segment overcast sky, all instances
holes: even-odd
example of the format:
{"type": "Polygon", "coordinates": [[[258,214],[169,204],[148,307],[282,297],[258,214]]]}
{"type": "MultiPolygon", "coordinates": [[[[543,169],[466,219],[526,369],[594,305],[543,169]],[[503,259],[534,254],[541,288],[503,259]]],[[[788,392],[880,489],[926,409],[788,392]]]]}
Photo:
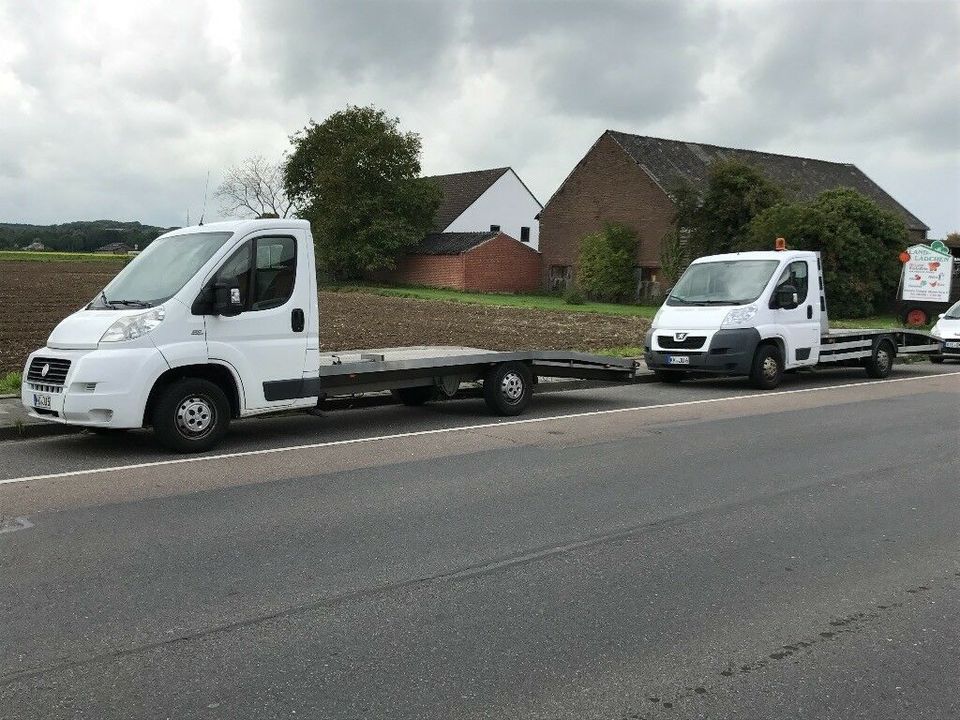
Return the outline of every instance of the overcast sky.
{"type": "Polygon", "coordinates": [[[226,0],[39,0],[0,0],[0,221],[42,223],[107,218],[176,226],[199,215],[207,169],[214,187],[227,167],[254,153],[280,157],[293,131],[348,104],[377,104],[423,137],[423,171],[430,174],[512,165],[543,203],[605,128],[854,163],[933,228],[931,238],[960,228],[960,2],[522,2],[458,2],[226,0]]]}

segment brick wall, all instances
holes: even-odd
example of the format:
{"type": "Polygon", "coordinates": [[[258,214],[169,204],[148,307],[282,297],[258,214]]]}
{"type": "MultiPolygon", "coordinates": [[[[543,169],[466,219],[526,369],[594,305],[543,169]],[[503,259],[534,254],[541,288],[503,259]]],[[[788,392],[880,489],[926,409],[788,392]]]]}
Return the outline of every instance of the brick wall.
{"type": "Polygon", "coordinates": [[[396,284],[417,285],[458,289],[466,289],[464,283],[464,263],[465,255],[407,255],[399,261],[396,270],[384,273],[382,279],[396,284]]]}
{"type": "Polygon", "coordinates": [[[373,281],[409,285],[417,285],[483,292],[526,292],[538,290],[540,282],[540,253],[505,234],[501,233],[492,239],[460,255],[407,255],[399,261],[396,270],[378,272],[369,276],[373,281]]]}
{"type": "Polygon", "coordinates": [[[467,290],[486,292],[528,292],[538,290],[540,283],[541,261],[540,253],[505,234],[501,233],[494,238],[474,248],[462,256],[465,260],[464,285],[467,290]]]}
{"type": "Polygon", "coordinates": [[[542,254],[542,284],[547,289],[551,265],[568,265],[573,267],[575,281],[579,242],[584,236],[603,228],[604,222],[618,222],[634,229],[638,239],[637,266],[659,269],[661,240],[670,228],[675,210],[672,201],[608,134],[604,134],[575,168],[563,186],[548,203],[540,215],[540,250],[542,254]]]}

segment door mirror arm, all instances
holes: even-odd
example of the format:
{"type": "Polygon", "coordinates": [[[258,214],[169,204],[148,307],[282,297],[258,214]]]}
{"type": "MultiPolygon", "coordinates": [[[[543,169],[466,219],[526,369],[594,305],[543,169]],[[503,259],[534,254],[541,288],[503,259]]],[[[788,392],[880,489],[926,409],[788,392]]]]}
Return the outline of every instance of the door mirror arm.
{"type": "Polygon", "coordinates": [[[772,300],[772,304],[774,308],[789,310],[797,308],[800,304],[798,291],[793,285],[782,285],[775,290],[772,300]]]}

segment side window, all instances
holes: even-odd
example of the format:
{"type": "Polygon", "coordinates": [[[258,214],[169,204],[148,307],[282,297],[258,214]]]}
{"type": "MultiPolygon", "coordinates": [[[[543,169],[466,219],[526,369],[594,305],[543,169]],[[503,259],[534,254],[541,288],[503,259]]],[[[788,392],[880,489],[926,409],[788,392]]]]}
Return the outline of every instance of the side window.
{"type": "Polygon", "coordinates": [[[520,237],[521,242],[530,242],[530,228],[526,226],[521,226],[520,237]]]}
{"type": "Polygon", "coordinates": [[[296,243],[292,237],[262,237],[256,239],[256,258],[255,287],[250,309],[260,310],[278,307],[286,303],[293,293],[296,271],[296,243]]]}
{"type": "Polygon", "coordinates": [[[292,295],[296,272],[296,243],[292,237],[261,237],[245,243],[223,264],[216,274],[215,282],[239,286],[241,300],[245,309],[255,311],[278,307],[286,303],[292,295]]]}
{"type": "Polygon", "coordinates": [[[809,281],[808,276],[808,265],[806,261],[795,261],[785,268],[777,284],[777,288],[786,285],[791,285],[796,288],[798,297],[798,302],[802,304],[806,299],[808,292],[809,281]]]}

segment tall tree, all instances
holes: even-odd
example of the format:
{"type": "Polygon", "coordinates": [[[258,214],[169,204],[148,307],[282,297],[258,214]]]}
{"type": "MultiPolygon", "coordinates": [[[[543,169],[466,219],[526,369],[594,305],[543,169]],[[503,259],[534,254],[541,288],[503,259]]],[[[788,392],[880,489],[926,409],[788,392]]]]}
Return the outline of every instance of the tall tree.
{"type": "Polygon", "coordinates": [[[241,217],[272,215],[282,218],[288,217],[292,208],[284,186],[283,162],[272,162],[257,154],[246,159],[239,164],[228,169],[222,182],[215,192],[215,197],[219,198],[222,214],[241,217]]]}
{"type": "Polygon", "coordinates": [[[319,261],[336,277],[356,277],[367,271],[393,267],[398,257],[415,244],[432,228],[441,193],[436,183],[419,178],[421,142],[418,134],[399,130],[399,120],[374,107],[350,106],[333,114],[320,124],[313,121],[291,137],[293,149],[285,168],[285,187],[300,216],[311,221],[319,261]]]}

